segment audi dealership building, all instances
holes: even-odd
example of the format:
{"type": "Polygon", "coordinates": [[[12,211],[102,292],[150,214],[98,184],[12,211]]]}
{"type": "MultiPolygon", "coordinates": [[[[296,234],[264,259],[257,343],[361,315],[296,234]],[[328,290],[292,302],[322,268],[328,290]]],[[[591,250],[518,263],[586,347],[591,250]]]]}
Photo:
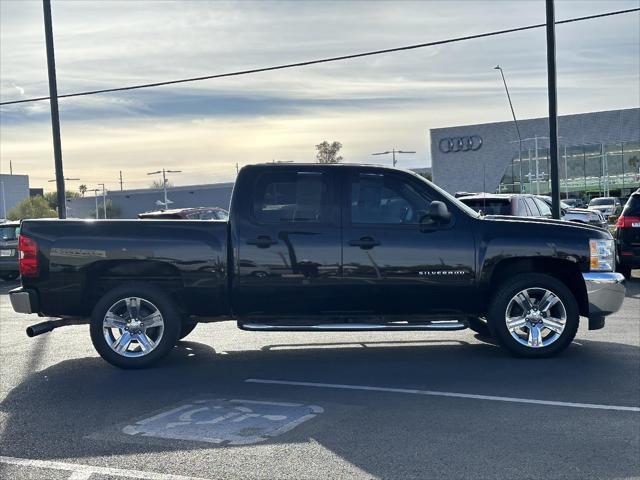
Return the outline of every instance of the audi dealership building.
{"type": "MultiPolygon", "coordinates": [[[[518,192],[550,194],[548,123],[547,117],[518,121],[523,146],[520,150],[517,132],[513,121],[432,129],[430,133],[433,180],[449,192],[518,192]]],[[[561,196],[588,199],[598,196],[627,196],[640,186],[640,108],[627,109],[560,116],[558,120],[559,142],[559,165],[561,196]]]]}

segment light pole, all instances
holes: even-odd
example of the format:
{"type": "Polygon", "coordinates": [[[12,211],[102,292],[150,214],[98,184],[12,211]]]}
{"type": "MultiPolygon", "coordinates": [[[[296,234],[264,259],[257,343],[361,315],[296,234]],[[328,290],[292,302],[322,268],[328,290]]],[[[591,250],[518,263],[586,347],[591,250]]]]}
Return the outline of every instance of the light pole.
{"type": "Polygon", "coordinates": [[[417,152],[413,151],[408,151],[396,150],[394,147],[391,151],[379,152],[371,154],[374,155],[383,155],[392,154],[393,167],[395,167],[397,163],[396,158],[396,154],[414,154],[417,152]]]}
{"type": "Polygon", "coordinates": [[[162,174],[163,180],[164,203],[163,201],[164,206],[164,210],[168,209],[168,205],[170,201],[168,200],[167,193],[167,182],[166,173],[181,173],[181,170],[171,170],[162,168],[162,170],[147,173],[147,175],[162,174]]]}
{"type": "Polygon", "coordinates": [[[106,184],[102,183],[97,184],[102,187],[103,204],[104,218],[107,219],[107,213],[106,194],[105,185],[106,184]]]}
{"type": "Polygon", "coordinates": [[[499,70],[502,78],[508,100],[510,107],[516,130],[518,138],[519,146],[519,165],[520,187],[520,193],[522,193],[523,184],[522,165],[522,140],[520,132],[519,127],[515,114],[509,91],[507,85],[506,80],[502,68],[498,65],[493,69],[499,70]]]}
{"type": "MultiPolygon", "coordinates": [[[[62,207],[59,205],[60,195],[57,195],[58,207],[59,218],[67,218],[66,211],[66,203],[67,199],[66,196],[66,192],[67,191],[63,192],[64,203],[62,207]]],[[[64,181],[79,181],[79,178],[72,178],[64,177],[62,180],[64,185],[64,181]]],[[[48,180],[49,183],[56,182],[57,186],[59,185],[59,179],[57,178],[48,180]]]]}
{"type": "Polygon", "coordinates": [[[94,192],[95,204],[95,218],[98,219],[99,219],[99,215],[98,200],[97,192],[100,190],[96,188],[97,189],[92,189],[87,191],[92,191],[94,192]]]}

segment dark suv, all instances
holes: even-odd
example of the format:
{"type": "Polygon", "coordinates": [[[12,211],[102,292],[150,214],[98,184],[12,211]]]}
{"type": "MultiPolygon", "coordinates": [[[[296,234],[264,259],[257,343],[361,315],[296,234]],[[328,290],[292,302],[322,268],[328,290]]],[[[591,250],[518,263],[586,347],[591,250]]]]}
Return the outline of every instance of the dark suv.
{"type": "Polygon", "coordinates": [[[4,280],[11,280],[17,278],[19,274],[18,269],[18,244],[19,222],[8,222],[0,224],[0,277],[4,280]]]}
{"type": "Polygon", "coordinates": [[[632,268],[640,268],[640,189],[638,189],[629,198],[621,214],[616,223],[616,229],[614,235],[616,244],[617,264],[617,270],[627,278],[630,278],[632,268]]]}

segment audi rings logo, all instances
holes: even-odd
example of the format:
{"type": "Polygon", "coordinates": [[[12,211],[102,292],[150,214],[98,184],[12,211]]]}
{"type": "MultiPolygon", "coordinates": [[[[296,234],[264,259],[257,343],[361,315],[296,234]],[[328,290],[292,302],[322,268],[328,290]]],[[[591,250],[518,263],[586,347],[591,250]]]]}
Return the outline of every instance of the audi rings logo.
{"type": "Polygon", "coordinates": [[[439,142],[439,148],[442,153],[462,152],[469,151],[477,151],[482,147],[483,141],[479,135],[470,135],[472,136],[467,136],[447,138],[442,138],[439,142]]]}

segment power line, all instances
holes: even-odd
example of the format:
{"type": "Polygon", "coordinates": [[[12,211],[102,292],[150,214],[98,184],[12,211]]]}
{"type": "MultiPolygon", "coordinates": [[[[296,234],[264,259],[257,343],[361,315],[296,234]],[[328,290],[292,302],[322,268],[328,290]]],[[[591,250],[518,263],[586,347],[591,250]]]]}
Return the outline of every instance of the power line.
{"type": "MultiPolygon", "coordinates": [[[[141,84],[123,87],[95,90],[61,95],[57,98],[66,98],[147,88],[229,77],[293,68],[365,57],[410,50],[457,42],[494,36],[545,27],[546,23],[532,25],[477,34],[430,42],[386,49],[365,52],[347,55],[267,67],[196,77],[160,82],[141,84]]],[[[640,11],[640,8],[633,8],[574,18],[555,22],[555,24],[563,24],[635,12],[640,11]]],[[[51,97],[37,97],[28,99],[0,102],[0,106],[47,100],[51,97]]]]}

